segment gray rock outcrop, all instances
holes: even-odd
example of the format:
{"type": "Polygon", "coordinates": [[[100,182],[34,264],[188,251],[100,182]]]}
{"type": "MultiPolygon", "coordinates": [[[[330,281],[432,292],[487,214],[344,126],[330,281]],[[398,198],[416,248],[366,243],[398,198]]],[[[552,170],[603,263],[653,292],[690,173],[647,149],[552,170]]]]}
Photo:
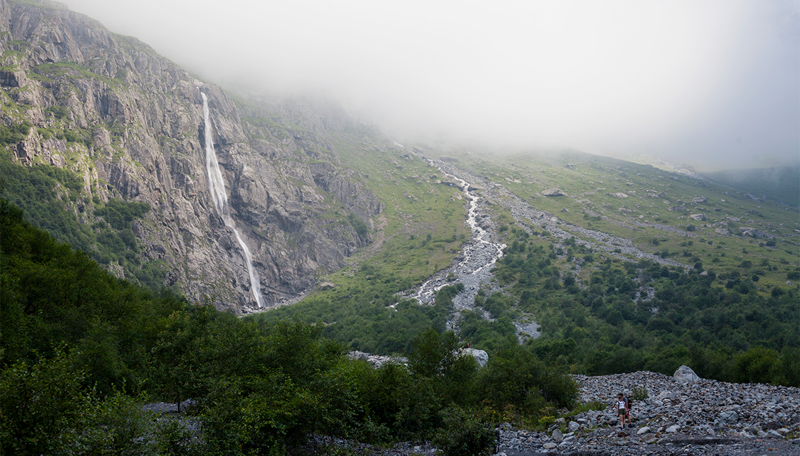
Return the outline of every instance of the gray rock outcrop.
{"type": "Polygon", "coordinates": [[[766,233],[762,232],[762,231],[755,228],[749,227],[740,227],[738,231],[743,236],[751,237],[756,238],[764,238],[771,237],[766,233]]]}
{"type": "Polygon", "coordinates": [[[685,365],[681,365],[676,371],[673,376],[675,380],[681,383],[691,383],[699,381],[700,377],[689,367],[685,365]]]}
{"type": "Polygon", "coordinates": [[[485,367],[488,363],[488,354],[486,351],[477,349],[470,348],[462,349],[462,353],[466,355],[472,356],[476,361],[480,367],[485,367]]]}

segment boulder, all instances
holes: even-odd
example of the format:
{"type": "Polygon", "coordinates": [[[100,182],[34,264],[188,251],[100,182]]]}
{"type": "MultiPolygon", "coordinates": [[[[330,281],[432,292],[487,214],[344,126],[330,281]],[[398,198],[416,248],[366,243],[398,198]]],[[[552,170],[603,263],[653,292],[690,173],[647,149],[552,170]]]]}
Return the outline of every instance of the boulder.
{"type": "Polygon", "coordinates": [[[575,421],[571,421],[568,425],[568,431],[571,432],[576,432],[580,428],[580,424],[579,423],[575,421]]]}
{"type": "Polygon", "coordinates": [[[473,357],[479,365],[481,367],[485,367],[488,362],[488,353],[483,350],[474,349],[470,348],[462,349],[462,353],[473,357]]]}
{"type": "Polygon", "coordinates": [[[719,425],[731,425],[737,423],[739,419],[738,414],[734,411],[723,411],[718,415],[719,425]]]}
{"type": "Polygon", "coordinates": [[[619,198],[628,198],[628,195],[624,193],[608,193],[607,195],[612,197],[619,198]]]}
{"type": "Polygon", "coordinates": [[[637,431],[637,435],[642,435],[650,432],[650,428],[646,426],[641,428],[637,431]]]}
{"type": "Polygon", "coordinates": [[[680,426],[678,425],[675,425],[668,427],[666,430],[667,433],[676,433],[680,430],[680,426]]]}
{"type": "Polygon", "coordinates": [[[659,401],[663,401],[665,399],[671,399],[674,397],[672,392],[668,390],[664,390],[666,391],[663,391],[658,395],[656,399],[659,401]]]}
{"type": "Polygon", "coordinates": [[[740,227],[739,232],[742,236],[746,236],[756,238],[765,238],[769,237],[767,234],[757,229],[750,227],[740,227]]]}
{"type": "Polygon", "coordinates": [[[558,443],[562,442],[564,438],[563,433],[558,429],[557,429],[553,431],[552,436],[553,440],[558,443]]]}
{"type": "Polygon", "coordinates": [[[717,228],[715,231],[715,233],[727,236],[731,234],[729,230],[725,228],[717,228]]]}
{"type": "Polygon", "coordinates": [[[542,191],[542,195],[549,197],[567,196],[564,192],[557,188],[551,188],[549,189],[542,191]]]}
{"type": "Polygon", "coordinates": [[[699,197],[695,197],[691,202],[696,204],[700,203],[704,203],[708,201],[706,197],[702,196],[697,196],[699,197]]]}
{"type": "Polygon", "coordinates": [[[668,208],[668,210],[673,211],[685,211],[687,210],[685,206],[681,205],[677,205],[679,206],[676,206],[668,208]]]}
{"type": "Polygon", "coordinates": [[[674,374],[673,376],[675,380],[681,383],[688,383],[700,381],[700,377],[688,366],[682,365],[674,374]]]}
{"type": "Polygon", "coordinates": [[[697,221],[705,221],[707,220],[707,216],[704,214],[693,214],[688,216],[690,218],[697,221]]]}
{"type": "Polygon", "coordinates": [[[407,362],[407,359],[402,357],[397,357],[383,356],[357,351],[351,351],[348,355],[349,358],[353,360],[361,360],[369,363],[372,367],[377,368],[381,366],[386,363],[391,362],[403,364],[407,362]]]}

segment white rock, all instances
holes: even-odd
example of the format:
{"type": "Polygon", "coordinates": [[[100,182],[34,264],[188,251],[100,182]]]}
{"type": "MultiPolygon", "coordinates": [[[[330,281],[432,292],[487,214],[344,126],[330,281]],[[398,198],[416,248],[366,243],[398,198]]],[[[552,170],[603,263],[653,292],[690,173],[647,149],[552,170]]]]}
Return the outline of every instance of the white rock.
{"type": "Polygon", "coordinates": [[[557,446],[557,444],[550,442],[543,444],[543,449],[549,450],[551,449],[555,449],[557,446]]]}
{"type": "Polygon", "coordinates": [[[564,438],[563,433],[558,429],[557,429],[553,431],[552,436],[553,440],[558,443],[560,443],[564,438]]]}
{"type": "Polygon", "coordinates": [[[462,350],[462,354],[468,355],[474,357],[476,361],[480,367],[485,367],[488,363],[488,354],[486,351],[477,349],[467,348],[462,350]]]}
{"type": "Polygon", "coordinates": [[[646,426],[641,428],[637,431],[637,435],[642,435],[650,432],[650,428],[646,426]]]}
{"type": "Polygon", "coordinates": [[[571,421],[568,426],[569,433],[570,432],[575,432],[580,428],[580,424],[574,421],[571,421]]]}
{"type": "Polygon", "coordinates": [[[672,392],[668,390],[664,390],[666,391],[662,391],[657,397],[656,400],[658,401],[662,401],[665,399],[672,399],[674,396],[672,392]]]}
{"type": "Polygon", "coordinates": [[[682,365],[674,374],[673,376],[678,382],[683,383],[690,383],[699,381],[700,377],[688,366],[682,365]]]}
{"type": "Polygon", "coordinates": [[[668,427],[666,430],[667,433],[676,433],[680,430],[680,426],[678,425],[675,425],[668,427]]]}

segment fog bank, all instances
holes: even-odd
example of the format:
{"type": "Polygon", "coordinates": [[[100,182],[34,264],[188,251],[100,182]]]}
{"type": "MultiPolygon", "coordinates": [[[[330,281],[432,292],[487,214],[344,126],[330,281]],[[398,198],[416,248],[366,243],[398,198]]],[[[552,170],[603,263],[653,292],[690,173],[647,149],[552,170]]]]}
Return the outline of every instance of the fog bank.
{"type": "Polygon", "coordinates": [[[289,2],[231,0],[224,2],[176,0],[67,0],[70,8],[96,18],[114,32],[136,36],[175,62],[206,79],[228,86],[239,86],[279,93],[324,92],[341,101],[352,113],[369,120],[402,141],[420,138],[489,144],[500,147],[572,148],[608,155],[650,155],[709,168],[771,166],[800,159],[800,2],[794,1],[557,1],[483,3],[406,1],[398,2],[301,0],[289,2]]]}

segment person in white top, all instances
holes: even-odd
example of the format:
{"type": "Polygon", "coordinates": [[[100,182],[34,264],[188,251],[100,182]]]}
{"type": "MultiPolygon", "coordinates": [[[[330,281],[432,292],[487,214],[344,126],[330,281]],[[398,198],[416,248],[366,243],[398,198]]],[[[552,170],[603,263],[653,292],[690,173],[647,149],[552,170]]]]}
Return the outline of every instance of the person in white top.
{"type": "Polygon", "coordinates": [[[616,410],[620,419],[621,427],[623,430],[625,426],[625,420],[627,413],[627,404],[622,393],[618,394],[618,399],[615,404],[616,410]]]}

